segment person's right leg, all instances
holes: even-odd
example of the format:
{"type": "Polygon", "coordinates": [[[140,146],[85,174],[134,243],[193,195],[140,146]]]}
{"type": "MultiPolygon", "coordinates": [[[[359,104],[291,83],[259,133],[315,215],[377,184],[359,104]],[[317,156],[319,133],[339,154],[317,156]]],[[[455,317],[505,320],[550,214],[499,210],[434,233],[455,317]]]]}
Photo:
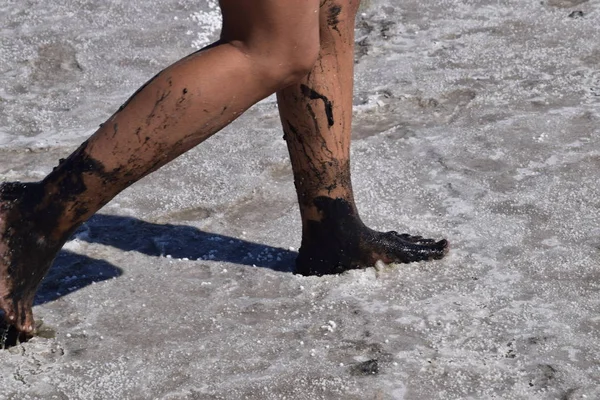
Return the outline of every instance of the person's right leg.
{"type": "Polygon", "coordinates": [[[305,275],[318,275],[339,273],[348,269],[372,266],[379,260],[386,262],[409,262],[442,258],[448,250],[448,243],[444,240],[439,241],[393,232],[377,232],[367,227],[361,220],[354,201],[350,173],[350,140],[351,136],[353,77],[354,22],[359,0],[321,0],[320,22],[320,55],[311,72],[298,82],[277,92],[281,120],[290,155],[303,225],[302,242],[296,264],[296,272],[305,275]]]}
{"type": "Polygon", "coordinates": [[[162,71],[144,86],[90,138],[39,183],[5,183],[0,188],[0,310],[4,311],[6,321],[19,331],[29,333],[33,330],[32,306],[36,289],[62,246],[75,229],[126,187],[198,144],[228,124],[254,103],[274,92],[298,80],[308,72],[317,58],[319,46],[318,16],[319,0],[305,0],[292,2],[276,0],[220,0],[224,20],[221,40],[209,48],[193,54],[162,71]]]}

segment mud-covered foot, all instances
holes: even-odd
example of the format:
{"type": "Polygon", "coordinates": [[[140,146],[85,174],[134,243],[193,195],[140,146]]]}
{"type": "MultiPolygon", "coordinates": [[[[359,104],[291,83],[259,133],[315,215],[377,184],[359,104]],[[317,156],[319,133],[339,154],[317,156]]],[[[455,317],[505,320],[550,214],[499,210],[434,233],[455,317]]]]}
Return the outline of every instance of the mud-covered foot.
{"type": "Polygon", "coordinates": [[[394,232],[377,232],[365,226],[355,212],[353,207],[346,200],[339,198],[318,197],[313,201],[322,217],[321,221],[309,221],[304,233],[302,244],[296,263],[296,273],[304,275],[320,275],[340,273],[348,269],[363,268],[375,265],[378,260],[388,263],[405,263],[443,258],[448,250],[448,242],[444,240],[436,240],[394,232]]]}
{"type": "Polygon", "coordinates": [[[4,321],[0,321],[0,350],[8,349],[21,343],[25,342],[31,338],[33,334],[24,332],[17,330],[14,325],[9,325],[4,321]]]}
{"type": "Polygon", "coordinates": [[[32,309],[35,293],[41,281],[50,267],[62,244],[50,238],[47,225],[52,225],[52,221],[48,217],[49,213],[41,216],[35,214],[36,204],[40,199],[39,184],[35,183],[2,183],[0,189],[0,318],[4,318],[5,324],[4,331],[22,338],[33,334],[34,324],[32,309]]]}

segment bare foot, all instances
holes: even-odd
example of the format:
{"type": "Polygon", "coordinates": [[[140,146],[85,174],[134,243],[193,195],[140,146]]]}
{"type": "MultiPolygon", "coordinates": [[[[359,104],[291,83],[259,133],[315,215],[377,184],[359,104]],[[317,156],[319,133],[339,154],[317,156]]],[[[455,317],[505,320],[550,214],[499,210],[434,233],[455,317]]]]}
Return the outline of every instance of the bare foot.
{"type": "Polygon", "coordinates": [[[4,312],[4,318],[8,327],[4,330],[13,329],[21,335],[29,336],[33,334],[34,324],[32,309],[35,293],[41,281],[50,267],[56,255],[64,242],[51,239],[49,233],[54,221],[52,212],[38,213],[34,216],[36,205],[41,196],[39,183],[2,183],[0,187],[0,310],[4,312]]]}
{"type": "Polygon", "coordinates": [[[340,273],[349,269],[363,268],[375,265],[378,260],[388,263],[405,263],[443,258],[448,250],[448,242],[444,240],[437,241],[395,232],[378,232],[366,227],[355,213],[353,208],[346,200],[339,198],[317,197],[314,202],[322,217],[322,221],[309,221],[307,232],[305,232],[297,260],[295,272],[304,275],[320,275],[340,273]]]}

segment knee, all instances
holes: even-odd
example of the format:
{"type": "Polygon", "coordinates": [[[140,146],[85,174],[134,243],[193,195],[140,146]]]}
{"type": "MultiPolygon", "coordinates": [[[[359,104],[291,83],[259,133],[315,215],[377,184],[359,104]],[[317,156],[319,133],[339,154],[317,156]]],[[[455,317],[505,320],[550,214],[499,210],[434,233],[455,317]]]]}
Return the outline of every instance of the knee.
{"type": "Polygon", "coordinates": [[[281,37],[265,42],[258,44],[236,41],[230,43],[239,48],[251,61],[255,74],[258,74],[265,84],[273,88],[274,91],[281,89],[299,81],[310,73],[319,56],[320,44],[317,36],[314,40],[307,40],[307,38],[281,37]]]}
{"type": "Polygon", "coordinates": [[[320,50],[320,45],[317,40],[313,43],[295,43],[281,50],[274,55],[273,59],[269,61],[269,65],[265,66],[272,77],[281,87],[285,87],[295,83],[301,80],[310,73],[318,59],[320,50]]]}
{"type": "Polygon", "coordinates": [[[320,49],[320,44],[318,40],[313,43],[305,43],[290,49],[283,59],[289,60],[288,65],[283,72],[281,76],[289,84],[294,83],[302,79],[311,72],[319,57],[320,49]]]}

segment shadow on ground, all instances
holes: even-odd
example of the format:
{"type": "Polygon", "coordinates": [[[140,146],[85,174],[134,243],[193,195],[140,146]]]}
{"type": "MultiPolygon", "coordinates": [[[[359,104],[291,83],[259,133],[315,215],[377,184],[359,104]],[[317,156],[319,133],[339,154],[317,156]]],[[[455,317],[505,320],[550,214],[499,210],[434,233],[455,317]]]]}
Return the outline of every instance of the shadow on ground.
{"type": "Polygon", "coordinates": [[[75,233],[74,237],[83,241],[111,246],[126,251],[135,251],[149,256],[164,257],[170,257],[175,259],[204,260],[218,261],[265,268],[281,272],[292,272],[297,252],[252,242],[237,238],[203,231],[191,226],[184,225],[156,224],[129,217],[98,214],[93,217],[75,233]]]}
{"type": "MultiPolygon", "coordinates": [[[[292,272],[297,252],[251,242],[228,236],[205,232],[190,226],[152,223],[129,217],[97,214],[76,231],[74,238],[91,243],[96,243],[113,247],[126,251],[135,251],[149,256],[162,257],[171,257],[175,259],[204,260],[218,261],[265,268],[280,272],[292,272]]],[[[62,249],[36,295],[35,305],[43,304],[80,289],[93,283],[115,278],[122,274],[122,270],[106,261],[94,259],[62,249]]]]}
{"type": "MultiPolygon", "coordinates": [[[[136,251],[149,256],[169,256],[175,259],[206,260],[219,261],[264,268],[282,272],[292,272],[297,252],[251,242],[223,235],[205,232],[190,226],[152,223],[129,217],[97,214],[76,231],[74,238],[91,243],[96,243],[110,246],[126,251],[136,251]]],[[[121,276],[124,271],[104,260],[95,259],[63,249],[59,254],[37,292],[34,305],[40,305],[57,299],[92,284],[121,276]]],[[[0,348],[14,346],[17,338],[13,332],[7,337],[1,337],[9,333],[9,329],[0,322],[0,348]]]]}
{"type": "Polygon", "coordinates": [[[65,250],[62,250],[57,257],[47,275],[42,282],[35,299],[34,305],[40,305],[54,300],[92,284],[121,276],[124,271],[104,260],[95,259],[65,250]]]}
{"type": "MultiPolygon", "coordinates": [[[[47,275],[42,282],[36,294],[34,305],[40,305],[54,300],[92,284],[121,276],[123,271],[119,268],[103,260],[99,260],[65,250],[62,250],[57,257],[47,275]]],[[[4,316],[2,311],[0,311],[0,350],[10,348],[21,342],[28,341],[27,335],[19,334],[12,326],[8,325],[4,322],[4,316]]]]}

